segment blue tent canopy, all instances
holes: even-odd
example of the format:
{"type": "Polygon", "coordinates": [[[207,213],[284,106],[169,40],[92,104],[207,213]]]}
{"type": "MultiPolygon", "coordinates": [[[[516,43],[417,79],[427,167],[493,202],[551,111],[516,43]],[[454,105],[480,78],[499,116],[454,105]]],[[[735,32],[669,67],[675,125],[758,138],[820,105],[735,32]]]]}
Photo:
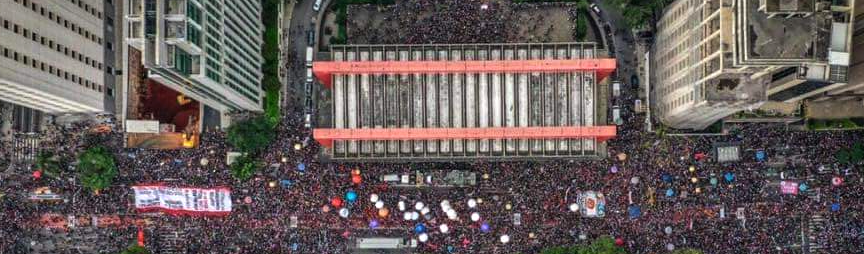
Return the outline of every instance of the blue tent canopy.
{"type": "Polygon", "coordinates": [[[631,219],[635,219],[641,216],[641,207],[640,207],[636,205],[631,205],[628,209],[629,218],[631,219]]]}

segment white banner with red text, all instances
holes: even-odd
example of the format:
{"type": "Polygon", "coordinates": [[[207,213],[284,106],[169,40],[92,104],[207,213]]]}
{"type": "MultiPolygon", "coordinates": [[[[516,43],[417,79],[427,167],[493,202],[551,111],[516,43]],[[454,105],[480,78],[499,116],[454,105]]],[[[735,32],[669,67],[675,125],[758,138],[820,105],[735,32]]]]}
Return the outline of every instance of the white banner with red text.
{"type": "Polygon", "coordinates": [[[228,215],[232,209],[231,190],[225,187],[209,188],[199,188],[173,187],[158,185],[140,185],[132,187],[135,195],[135,207],[138,212],[162,212],[174,215],[188,215],[221,216],[228,215]]]}

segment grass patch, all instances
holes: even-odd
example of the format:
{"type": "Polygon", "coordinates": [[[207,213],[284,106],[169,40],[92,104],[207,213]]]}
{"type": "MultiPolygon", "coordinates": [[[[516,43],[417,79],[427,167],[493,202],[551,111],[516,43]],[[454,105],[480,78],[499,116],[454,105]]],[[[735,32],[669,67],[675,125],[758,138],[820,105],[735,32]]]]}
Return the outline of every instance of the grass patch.
{"type": "Polygon", "coordinates": [[[837,129],[857,129],[863,127],[858,122],[864,122],[864,119],[834,119],[830,120],[824,119],[807,119],[806,125],[808,130],[814,130],[837,129]]]}

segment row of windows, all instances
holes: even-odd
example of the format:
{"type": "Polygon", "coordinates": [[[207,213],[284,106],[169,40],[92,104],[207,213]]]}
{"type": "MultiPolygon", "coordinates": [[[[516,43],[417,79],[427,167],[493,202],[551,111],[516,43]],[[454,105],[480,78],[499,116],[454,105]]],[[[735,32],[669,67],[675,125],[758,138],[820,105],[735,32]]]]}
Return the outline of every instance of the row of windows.
{"type": "Polygon", "coordinates": [[[43,72],[47,72],[58,77],[78,84],[94,91],[103,92],[103,86],[93,81],[88,80],[77,75],[45,62],[34,59],[27,55],[17,52],[12,49],[0,45],[0,51],[2,51],[3,56],[26,66],[29,66],[34,69],[40,70],[43,72]]]}
{"type": "Polygon", "coordinates": [[[85,4],[83,0],[69,0],[74,4],[76,4],[79,8],[83,9],[92,15],[96,17],[101,20],[102,18],[102,12],[98,11],[95,7],[91,7],[90,5],[86,3],[85,4]]]}
{"type": "Polygon", "coordinates": [[[52,40],[40,35],[35,32],[31,32],[30,30],[8,20],[3,19],[0,17],[4,28],[33,41],[39,43],[71,58],[97,69],[102,70],[103,64],[84,55],[59,43],[56,43],[52,40]]]}
{"type": "Polygon", "coordinates": [[[19,3],[29,8],[34,12],[41,14],[43,17],[47,17],[51,20],[55,21],[59,25],[63,26],[68,29],[102,46],[102,41],[103,39],[96,34],[89,31],[68,20],[63,18],[51,11],[47,11],[44,7],[37,4],[29,0],[13,0],[17,3],[19,3]]]}

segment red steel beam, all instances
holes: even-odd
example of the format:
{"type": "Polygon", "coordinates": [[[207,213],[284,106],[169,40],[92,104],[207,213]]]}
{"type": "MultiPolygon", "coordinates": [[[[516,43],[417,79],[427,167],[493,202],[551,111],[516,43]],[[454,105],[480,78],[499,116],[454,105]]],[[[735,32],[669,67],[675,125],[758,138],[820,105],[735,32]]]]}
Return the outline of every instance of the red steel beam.
{"type": "Polygon", "coordinates": [[[598,81],[609,75],[616,67],[616,60],[608,58],[595,59],[545,60],[531,60],[465,61],[345,61],[323,62],[313,62],[313,72],[322,84],[329,89],[332,87],[332,74],[397,74],[450,73],[511,73],[552,72],[596,71],[598,81]]]}
{"type": "Polygon", "coordinates": [[[386,129],[382,128],[370,129],[313,129],[313,137],[325,147],[331,147],[334,140],[431,140],[454,139],[555,139],[578,138],[595,138],[602,142],[615,137],[617,133],[616,126],[585,126],[583,127],[501,127],[479,128],[400,128],[386,129]]]}

